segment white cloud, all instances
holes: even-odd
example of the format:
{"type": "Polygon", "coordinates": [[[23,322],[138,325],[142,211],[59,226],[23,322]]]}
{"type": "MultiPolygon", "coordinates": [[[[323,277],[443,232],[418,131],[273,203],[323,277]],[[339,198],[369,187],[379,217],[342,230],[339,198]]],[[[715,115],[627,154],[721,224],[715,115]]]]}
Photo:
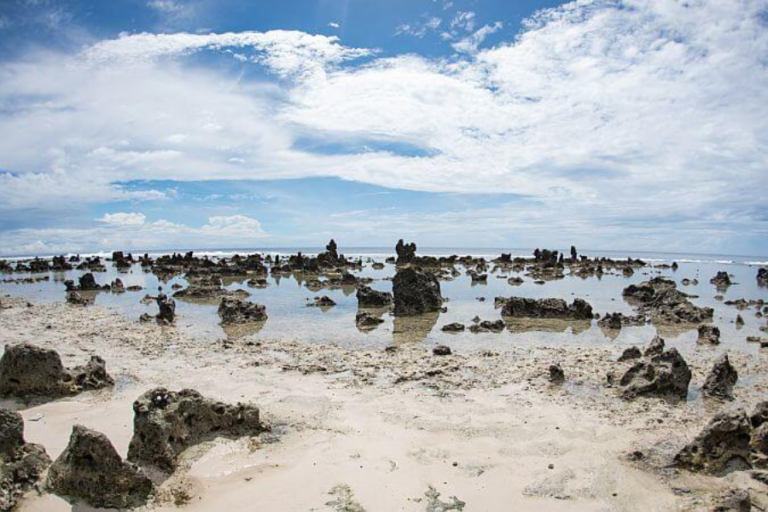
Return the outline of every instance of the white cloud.
{"type": "Polygon", "coordinates": [[[328,27],[336,29],[340,28],[340,24],[336,22],[329,22],[328,25],[328,27]]]}
{"type": "Polygon", "coordinates": [[[147,6],[162,13],[169,14],[175,14],[180,13],[184,11],[184,6],[176,0],[151,0],[147,2],[147,6]]]}
{"type": "Polygon", "coordinates": [[[90,228],[53,228],[35,229],[27,228],[4,232],[0,232],[0,256],[25,256],[74,252],[88,252],[122,250],[128,251],[197,248],[252,247],[267,236],[256,219],[240,215],[211,217],[205,225],[197,227],[162,220],[146,223],[142,214],[113,214],[112,219],[115,215],[132,216],[140,216],[143,222],[116,222],[108,221],[90,228]]]}
{"type": "Polygon", "coordinates": [[[410,24],[401,24],[396,28],[395,35],[400,35],[405,34],[419,38],[423,38],[428,34],[438,30],[442,23],[442,19],[438,17],[424,17],[426,18],[422,21],[410,24]]]}
{"type": "Polygon", "coordinates": [[[120,212],[118,213],[106,213],[97,221],[113,225],[131,226],[136,225],[143,225],[146,219],[145,215],[138,213],[124,213],[120,212]]]}
{"type": "Polygon", "coordinates": [[[329,67],[374,54],[375,50],[345,47],[340,45],[336,36],[313,35],[297,31],[275,30],[267,32],[253,32],[198,34],[183,33],[171,34],[124,34],[117,39],[100,42],[85,50],[83,54],[85,60],[95,65],[118,62],[145,62],[167,57],[178,57],[205,50],[239,52],[252,51],[251,60],[264,65],[280,76],[307,76],[322,72],[329,67]]]}
{"type": "Polygon", "coordinates": [[[284,31],[225,34],[134,34],[95,44],[78,57],[33,54],[20,61],[0,63],[0,168],[14,172],[0,175],[0,211],[52,208],[64,203],[107,202],[127,192],[113,184],[136,179],[263,179],[332,176],[397,188],[426,191],[522,194],[536,200],[535,206],[552,226],[560,224],[562,207],[589,220],[592,232],[611,224],[639,234],[642,222],[666,220],[684,230],[698,219],[708,219],[692,231],[704,238],[749,231],[765,222],[766,202],[762,193],[768,161],[768,39],[764,0],[700,0],[684,3],[662,0],[578,1],[537,14],[516,39],[483,50],[477,47],[495,24],[475,30],[475,16],[456,18],[451,41],[467,54],[450,59],[429,59],[413,55],[375,58],[372,50],[346,47],[336,38],[284,31]],[[266,67],[280,78],[272,84],[250,82],[185,62],[183,56],[202,51],[215,51],[266,67]],[[309,135],[320,142],[359,142],[374,149],[351,154],[314,154],[296,149],[294,142],[309,135]],[[377,149],[377,140],[422,149],[417,158],[377,149]],[[458,30],[475,31],[464,44],[458,30]]]}
{"type": "Polygon", "coordinates": [[[493,24],[485,25],[470,35],[452,44],[452,48],[458,52],[470,54],[475,54],[478,50],[478,46],[490,35],[500,30],[504,25],[500,22],[496,22],[493,24]]]}

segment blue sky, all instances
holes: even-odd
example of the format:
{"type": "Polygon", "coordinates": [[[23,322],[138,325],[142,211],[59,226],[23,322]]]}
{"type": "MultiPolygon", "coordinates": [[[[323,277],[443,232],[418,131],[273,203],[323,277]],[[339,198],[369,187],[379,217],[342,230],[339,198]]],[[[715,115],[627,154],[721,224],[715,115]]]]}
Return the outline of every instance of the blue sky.
{"type": "Polygon", "coordinates": [[[765,198],[768,152],[768,0],[581,0],[574,2],[478,0],[340,0],[304,1],[120,0],[112,1],[6,0],[0,3],[0,255],[181,247],[265,247],[318,245],[332,236],[349,246],[382,246],[406,236],[424,246],[515,247],[580,245],[588,248],[768,255],[768,205],[765,198]]]}

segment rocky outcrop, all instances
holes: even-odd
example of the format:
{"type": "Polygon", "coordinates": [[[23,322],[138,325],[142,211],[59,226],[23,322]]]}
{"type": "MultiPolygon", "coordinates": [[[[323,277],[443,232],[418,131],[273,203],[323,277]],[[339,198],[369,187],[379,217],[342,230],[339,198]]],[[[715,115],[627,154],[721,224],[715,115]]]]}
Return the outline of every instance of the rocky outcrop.
{"type": "Polygon", "coordinates": [[[93,507],[106,508],[133,508],[143,505],[154,490],[152,482],[142,470],[132,463],[123,461],[108,438],[103,434],[76,424],[72,430],[68,446],[50,467],[46,487],[55,494],[77,502],[83,502],[93,507]]]}
{"type": "Polygon", "coordinates": [[[176,305],[174,299],[163,294],[159,294],[156,300],[159,309],[159,313],[156,317],[158,321],[169,324],[173,323],[175,319],[175,311],[176,305]]]}
{"type": "Polygon", "coordinates": [[[176,468],[179,455],[189,447],[216,436],[237,437],[256,435],[263,430],[259,410],[256,406],[244,404],[231,405],[205,398],[195,390],[185,389],[178,392],[173,392],[163,388],[156,388],[145,393],[134,402],[134,433],[129,446],[128,459],[139,464],[151,466],[170,473],[176,468]]]}
{"type": "Polygon", "coordinates": [[[710,281],[710,283],[715,285],[718,288],[726,288],[732,285],[732,282],[728,273],[724,271],[719,271],[710,281]]]}
{"type": "Polygon", "coordinates": [[[688,300],[688,295],[678,290],[674,281],[661,277],[657,277],[636,285],[631,285],[623,290],[623,296],[632,303],[636,304],[640,313],[649,317],[656,323],[700,323],[712,318],[714,309],[706,307],[697,307],[688,300]]]}
{"type": "Polygon", "coordinates": [[[714,325],[710,324],[704,324],[697,327],[698,334],[698,341],[703,343],[707,343],[715,345],[720,343],[720,331],[718,327],[714,325]]]}
{"type": "Polygon", "coordinates": [[[751,468],[750,457],[751,425],[743,408],[735,411],[727,411],[717,414],[694,440],[682,449],[675,457],[675,463],[678,467],[717,475],[721,475],[736,470],[751,468]]]}
{"type": "Polygon", "coordinates": [[[432,351],[434,356],[444,356],[451,355],[452,353],[451,348],[445,345],[438,345],[434,347],[432,351]]]}
{"type": "Polygon", "coordinates": [[[738,374],[735,368],[731,365],[727,354],[723,354],[715,363],[707,377],[703,386],[702,391],[705,396],[722,400],[733,400],[733,387],[736,383],[738,379],[738,374]]]}
{"type": "Polygon", "coordinates": [[[366,312],[358,312],[356,315],[356,325],[359,329],[364,331],[373,329],[385,321],[381,318],[366,312]]]}
{"type": "Polygon", "coordinates": [[[79,277],[78,284],[76,287],[73,280],[65,280],[64,283],[67,292],[80,291],[99,291],[104,288],[97,284],[94,275],[90,272],[88,272],[79,277]]]}
{"type": "Polygon", "coordinates": [[[42,446],[24,442],[24,425],[22,417],[19,413],[0,408],[0,510],[9,511],[13,509],[26,491],[34,487],[38,482],[43,472],[50,464],[50,459],[42,446]]]}
{"type": "Polygon", "coordinates": [[[626,348],[618,359],[619,362],[627,361],[641,358],[642,354],[641,350],[637,347],[632,346],[634,347],[630,347],[626,348]]]}
{"type": "Polygon", "coordinates": [[[401,239],[396,243],[396,252],[397,256],[396,265],[403,265],[411,263],[415,261],[416,257],[416,250],[417,248],[415,243],[411,243],[407,244],[401,239]]]}
{"type": "Polygon", "coordinates": [[[715,496],[711,512],[749,512],[753,510],[751,497],[749,491],[745,489],[730,489],[715,496]]]}
{"type": "Polygon", "coordinates": [[[313,301],[306,305],[312,307],[328,308],[336,305],[336,302],[331,299],[330,297],[326,296],[321,296],[319,297],[315,297],[313,301]]]}
{"type": "Polygon", "coordinates": [[[223,297],[218,308],[219,317],[221,318],[221,323],[226,325],[259,322],[267,321],[266,307],[262,305],[253,303],[249,301],[235,298],[223,297]]]}
{"type": "Polygon", "coordinates": [[[565,319],[574,320],[592,320],[593,314],[591,305],[582,299],[574,299],[573,303],[569,305],[562,299],[555,298],[539,299],[516,297],[511,297],[502,304],[501,316],[516,317],[565,319]]]}
{"type": "Polygon", "coordinates": [[[391,293],[379,291],[367,286],[360,286],[357,290],[356,295],[358,302],[358,306],[361,308],[380,308],[389,306],[392,302],[393,298],[391,293]]]}
{"type": "Polygon", "coordinates": [[[398,270],[393,280],[394,308],[394,316],[402,316],[415,315],[439,311],[443,301],[439,283],[433,274],[420,272],[412,268],[405,268],[398,270]]]}
{"type": "Polygon", "coordinates": [[[107,374],[104,360],[94,355],[85,366],[78,366],[71,369],[64,368],[58,353],[53,350],[40,348],[29,344],[6,345],[4,354],[0,360],[0,396],[25,399],[36,397],[51,398],[74,395],[85,390],[98,389],[114,385],[112,377],[107,374]]]}
{"type": "Polygon", "coordinates": [[[652,396],[682,400],[686,399],[691,376],[691,372],[686,362],[675,348],[671,349],[637,362],[623,375],[620,381],[622,399],[632,399],[639,396],[652,396]]]}
{"type": "Polygon", "coordinates": [[[660,355],[664,351],[665,345],[665,340],[656,334],[650,343],[643,353],[644,357],[652,357],[656,355],[660,355]]]}
{"type": "Polygon", "coordinates": [[[441,329],[444,332],[462,332],[466,329],[464,324],[454,322],[449,324],[444,325],[441,329]]]}
{"type": "Polygon", "coordinates": [[[554,364],[549,366],[549,381],[554,384],[559,385],[565,383],[565,375],[563,370],[559,364],[554,364]]]}
{"type": "Polygon", "coordinates": [[[758,285],[764,286],[768,286],[768,268],[760,268],[757,273],[756,278],[758,285]]]}
{"type": "Polygon", "coordinates": [[[608,313],[598,320],[598,326],[604,329],[615,330],[620,330],[625,325],[629,325],[633,326],[642,325],[646,322],[643,316],[626,316],[620,312],[615,312],[613,313],[608,313]]]}
{"type": "Polygon", "coordinates": [[[475,323],[469,327],[469,330],[474,333],[479,333],[490,332],[497,333],[501,332],[505,329],[506,325],[504,321],[499,319],[495,321],[486,320],[475,323]]]}

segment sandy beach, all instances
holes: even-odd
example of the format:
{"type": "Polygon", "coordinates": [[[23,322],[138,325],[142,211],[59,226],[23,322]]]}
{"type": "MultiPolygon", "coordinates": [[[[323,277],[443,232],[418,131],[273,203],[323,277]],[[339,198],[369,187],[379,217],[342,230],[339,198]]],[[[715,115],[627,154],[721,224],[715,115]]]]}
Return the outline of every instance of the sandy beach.
{"type": "MultiPolygon", "coordinates": [[[[256,342],[221,341],[207,344],[185,338],[174,327],[133,321],[108,308],[35,303],[4,296],[0,313],[1,344],[25,342],[58,350],[67,366],[99,353],[116,381],[114,389],[83,393],[78,396],[34,405],[5,401],[3,405],[22,412],[27,441],[42,444],[53,459],[66,447],[72,425],[82,424],[106,434],[123,457],[132,433],[132,402],[145,390],[159,385],[174,389],[189,387],[227,403],[241,401],[257,404],[272,430],[255,437],[207,442],[184,452],[181,468],[160,484],[156,498],[146,506],[151,510],[190,510],[371,511],[386,510],[427,511],[578,510],[591,511],[706,510],[729,488],[749,489],[755,508],[768,506],[766,488],[743,471],[720,478],[681,472],[670,467],[672,456],[699,431],[721,405],[702,403],[672,405],[654,398],[623,401],[605,383],[607,371],[619,372],[630,363],[617,363],[617,347],[595,348],[562,347],[459,351],[447,357],[435,357],[425,346],[405,344],[389,350],[351,350],[328,344],[308,344],[290,340],[262,339],[256,342]],[[547,367],[559,362],[568,377],[564,386],[554,386],[547,380],[547,367]]],[[[749,389],[738,393],[737,404],[750,407],[764,396],[766,382],[761,356],[731,354],[741,379],[750,381],[749,389]]],[[[51,494],[31,491],[22,500],[19,511],[85,510],[51,494]]],[[[713,357],[712,351],[702,350],[687,359],[693,374],[691,389],[700,386],[713,357]]]]}

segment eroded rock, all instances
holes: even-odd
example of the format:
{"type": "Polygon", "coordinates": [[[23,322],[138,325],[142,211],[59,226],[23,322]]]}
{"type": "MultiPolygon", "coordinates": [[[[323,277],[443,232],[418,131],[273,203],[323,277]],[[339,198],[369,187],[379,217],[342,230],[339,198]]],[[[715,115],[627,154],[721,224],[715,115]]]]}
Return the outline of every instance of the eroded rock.
{"type": "Polygon", "coordinates": [[[554,364],[549,366],[549,381],[554,384],[559,385],[565,383],[565,375],[563,370],[559,364],[554,364]]]}
{"type": "Polygon", "coordinates": [[[114,380],[107,374],[104,359],[94,355],[85,366],[78,366],[71,369],[64,368],[58,353],[54,350],[40,348],[26,343],[16,345],[6,345],[4,354],[0,360],[0,396],[22,398],[45,397],[51,398],[74,395],[82,391],[113,386],[114,380]]]}
{"type": "Polygon", "coordinates": [[[379,291],[367,286],[360,286],[357,290],[356,295],[358,302],[358,306],[361,308],[380,308],[389,306],[392,302],[393,298],[391,293],[379,291]]]}
{"type": "Polygon", "coordinates": [[[43,472],[50,464],[50,459],[41,445],[24,442],[24,425],[22,417],[19,413],[0,408],[0,510],[8,511],[14,508],[25,492],[29,490],[38,483],[43,472]]]}
{"type": "Polygon", "coordinates": [[[733,400],[733,387],[736,383],[738,379],[738,374],[735,368],[731,365],[727,354],[723,354],[715,363],[707,377],[702,389],[703,395],[713,398],[724,400],[733,400]]]}
{"type": "Polygon", "coordinates": [[[131,508],[143,505],[154,490],[152,482],[142,470],[131,462],[123,461],[108,438],[103,434],[76,424],[72,430],[68,446],[50,467],[47,480],[47,489],[58,495],[76,501],[81,501],[93,507],[106,508],[131,508]]]}
{"type": "Polygon", "coordinates": [[[698,334],[698,341],[703,343],[707,343],[715,345],[720,343],[720,329],[716,326],[712,324],[702,324],[697,328],[698,334]]]}
{"type": "Polygon", "coordinates": [[[537,299],[518,297],[511,297],[504,302],[501,312],[501,316],[536,318],[550,318],[580,320],[592,320],[593,314],[591,305],[582,299],[574,299],[573,303],[569,305],[562,299],[557,298],[537,299]]]}
{"type": "Polygon", "coordinates": [[[678,290],[674,281],[661,277],[657,277],[636,285],[631,285],[623,290],[623,297],[636,304],[640,313],[650,317],[656,323],[700,323],[712,318],[714,309],[706,307],[697,307],[688,300],[688,295],[678,290]]]}
{"type": "Polygon", "coordinates": [[[439,283],[433,274],[420,272],[412,268],[403,268],[398,271],[393,279],[394,307],[394,315],[399,316],[415,315],[439,311],[443,301],[439,283]]]}
{"type": "Polygon", "coordinates": [[[265,306],[241,299],[228,297],[223,297],[218,308],[218,313],[221,319],[221,323],[226,325],[256,322],[265,322],[268,318],[265,306]]]}
{"type": "Polygon", "coordinates": [[[653,396],[686,400],[688,389],[691,378],[691,372],[686,362],[674,347],[668,350],[636,363],[623,375],[620,381],[622,398],[631,399],[640,396],[653,396]]]}
{"type": "Polygon", "coordinates": [[[621,355],[617,360],[621,362],[635,359],[639,359],[643,356],[641,351],[638,347],[629,347],[623,351],[621,355]]]}
{"type": "Polygon", "coordinates": [[[237,437],[256,435],[263,431],[259,410],[256,406],[245,404],[232,405],[205,398],[195,390],[185,389],[175,393],[164,388],[156,388],[145,393],[134,402],[134,433],[129,446],[128,459],[139,464],[153,466],[168,472],[174,471],[177,465],[179,455],[189,447],[216,436],[237,437]]]}
{"type": "Polygon", "coordinates": [[[742,408],[734,411],[725,411],[717,414],[694,440],[681,450],[675,457],[675,462],[677,466],[691,470],[720,475],[736,470],[750,469],[750,451],[751,427],[746,413],[742,408]]]}

